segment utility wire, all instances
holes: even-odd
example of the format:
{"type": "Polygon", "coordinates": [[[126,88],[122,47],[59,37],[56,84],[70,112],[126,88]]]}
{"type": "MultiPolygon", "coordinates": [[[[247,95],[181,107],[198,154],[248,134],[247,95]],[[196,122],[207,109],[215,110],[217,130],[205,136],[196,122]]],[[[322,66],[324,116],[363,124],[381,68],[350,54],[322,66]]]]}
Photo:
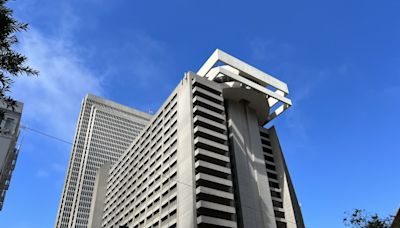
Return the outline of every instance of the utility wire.
{"type": "Polygon", "coordinates": [[[53,139],[67,144],[72,145],[72,143],[63,139],[57,137],[43,132],[29,127],[25,125],[21,125],[21,128],[24,129],[29,130],[36,133],[53,139]]]}
{"type": "MultiPolygon", "coordinates": [[[[26,126],[21,124],[21,128],[25,130],[29,130],[36,133],[53,139],[67,144],[72,145],[72,143],[63,139],[57,137],[43,132],[26,126]]],[[[174,181],[180,184],[193,188],[193,185],[185,183],[180,181],[176,178],[173,178],[172,181],[174,181]]],[[[23,135],[22,135],[20,144],[22,144],[23,135]]],[[[287,221],[287,222],[295,224],[295,223],[291,221],[287,221]]],[[[234,203],[236,204],[240,204],[239,203],[235,201],[234,203]]],[[[273,216],[267,215],[271,217],[273,216]]]]}

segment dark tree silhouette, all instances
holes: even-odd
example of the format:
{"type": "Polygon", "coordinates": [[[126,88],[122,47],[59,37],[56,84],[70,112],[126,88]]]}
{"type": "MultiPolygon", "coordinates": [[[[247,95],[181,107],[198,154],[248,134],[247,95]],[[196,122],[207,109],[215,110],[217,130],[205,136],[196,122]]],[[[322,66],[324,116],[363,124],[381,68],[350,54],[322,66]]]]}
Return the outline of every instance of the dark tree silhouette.
{"type": "MultiPolygon", "coordinates": [[[[13,78],[22,75],[38,75],[38,71],[26,65],[27,57],[13,50],[13,46],[18,43],[18,39],[15,33],[22,31],[26,31],[28,27],[28,24],[19,22],[13,18],[13,11],[5,5],[9,0],[0,0],[0,101],[2,101],[9,107],[13,108],[16,104],[15,100],[10,96],[6,95],[11,91],[11,87],[13,83],[13,78]]],[[[0,112],[0,117],[2,115],[0,112]]]]}
{"type": "Polygon", "coordinates": [[[347,226],[355,228],[389,228],[391,227],[391,223],[393,219],[393,216],[389,216],[385,218],[380,218],[377,214],[369,215],[363,210],[359,209],[354,209],[354,210],[351,214],[346,216],[343,220],[344,224],[347,226]]]}

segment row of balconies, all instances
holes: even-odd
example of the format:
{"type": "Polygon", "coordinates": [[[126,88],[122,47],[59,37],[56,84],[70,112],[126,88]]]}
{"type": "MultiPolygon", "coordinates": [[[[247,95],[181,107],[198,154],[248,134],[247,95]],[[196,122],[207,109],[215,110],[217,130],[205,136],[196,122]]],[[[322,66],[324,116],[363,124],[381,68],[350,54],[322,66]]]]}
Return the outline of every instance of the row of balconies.
{"type": "Polygon", "coordinates": [[[195,168],[196,174],[195,178],[196,182],[196,199],[197,221],[198,227],[237,227],[236,218],[236,212],[234,200],[229,153],[225,113],[222,94],[220,88],[209,84],[213,82],[204,81],[200,78],[195,77],[193,81],[193,107],[194,137],[194,144],[195,168]]]}
{"type": "MultiPolygon", "coordinates": [[[[177,140],[173,140],[176,136],[176,128],[174,128],[176,121],[176,100],[173,100],[171,108],[168,108],[168,112],[158,117],[154,120],[157,124],[152,124],[154,132],[149,131],[146,135],[147,140],[139,140],[145,145],[140,147],[143,151],[148,151],[145,153],[138,153],[142,155],[142,160],[145,156],[150,158],[146,158],[152,161],[156,158],[151,155],[160,154],[165,153],[160,150],[162,144],[165,144],[163,148],[169,148],[177,140]],[[170,131],[164,132],[163,128],[164,129],[168,127],[170,131]],[[160,122],[164,120],[166,121],[166,125],[164,125],[160,122]],[[147,156],[145,155],[151,153],[147,156]],[[163,132],[163,134],[160,133],[163,132]]],[[[124,192],[129,188],[129,184],[125,183],[132,178],[124,178],[128,180],[125,180],[118,184],[112,189],[108,189],[109,194],[113,191],[115,191],[114,188],[118,188],[118,186],[122,186],[122,189],[119,189],[119,192],[124,192]]],[[[122,171],[122,176],[131,176],[133,172],[128,169],[124,170],[126,171],[122,171]]],[[[115,206],[110,208],[106,211],[105,215],[109,214],[115,207],[119,207],[117,203],[115,206]]],[[[112,197],[106,200],[108,202],[113,200],[112,197]]],[[[141,159],[133,159],[139,162],[141,162],[141,159]]],[[[142,165],[147,164],[147,159],[142,165]]],[[[137,170],[142,170],[141,166],[137,170]]],[[[149,169],[148,173],[151,173],[151,169],[149,169]]],[[[136,147],[134,148],[137,150],[140,148],[136,147]]],[[[155,162],[149,162],[153,164],[155,162]]],[[[126,164],[122,165],[126,167],[126,164]]],[[[137,164],[136,164],[131,167],[133,167],[137,164]]]]}
{"type": "Polygon", "coordinates": [[[277,226],[278,228],[282,227],[286,227],[286,223],[283,205],[282,194],[282,190],[280,186],[279,179],[279,174],[277,171],[274,154],[269,135],[266,129],[260,128],[260,135],[263,153],[265,162],[265,166],[267,171],[267,175],[269,183],[271,197],[274,210],[275,218],[277,222],[277,226]]]}

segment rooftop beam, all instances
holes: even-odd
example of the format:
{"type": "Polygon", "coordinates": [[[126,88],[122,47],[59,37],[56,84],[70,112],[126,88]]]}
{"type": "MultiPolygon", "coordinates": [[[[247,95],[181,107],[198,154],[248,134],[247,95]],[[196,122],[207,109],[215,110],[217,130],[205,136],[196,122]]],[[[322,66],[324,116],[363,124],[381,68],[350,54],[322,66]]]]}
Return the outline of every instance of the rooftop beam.
{"type": "MultiPolygon", "coordinates": [[[[250,80],[235,74],[229,71],[222,67],[216,67],[211,70],[209,75],[212,79],[220,73],[227,76],[252,88],[258,91],[267,95],[268,97],[273,98],[278,101],[280,101],[290,106],[292,105],[292,104],[291,100],[286,97],[284,97],[284,93],[280,91],[278,91],[274,92],[258,84],[253,82],[250,80]]],[[[274,104],[276,103],[275,101],[274,104]]]]}
{"type": "Polygon", "coordinates": [[[242,76],[250,77],[249,78],[264,86],[268,86],[269,85],[287,94],[288,94],[288,88],[287,84],[277,79],[266,73],[261,71],[238,59],[218,49],[217,48],[214,52],[198,71],[197,74],[201,76],[205,76],[215,65],[219,61],[232,67],[246,74],[242,76]]]}

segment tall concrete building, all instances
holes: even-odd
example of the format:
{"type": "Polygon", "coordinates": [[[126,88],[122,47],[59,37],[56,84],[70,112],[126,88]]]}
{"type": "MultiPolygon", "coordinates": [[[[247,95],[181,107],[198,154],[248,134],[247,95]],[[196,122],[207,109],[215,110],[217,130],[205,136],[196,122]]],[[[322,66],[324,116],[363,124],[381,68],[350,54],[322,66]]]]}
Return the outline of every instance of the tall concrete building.
{"type": "Polygon", "coordinates": [[[87,95],[83,100],[76,131],[67,173],[60,203],[55,228],[83,228],[87,227],[94,183],[97,169],[103,164],[107,162],[115,162],[147,124],[151,117],[150,115],[93,95],[87,95]]]}
{"type": "Polygon", "coordinates": [[[97,174],[94,195],[91,208],[89,227],[127,227],[131,228],[146,227],[174,227],[187,228],[192,227],[297,228],[304,228],[302,215],[275,128],[263,128],[268,122],[270,127],[273,120],[291,105],[291,100],[287,98],[288,88],[285,83],[217,49],[197,73],[188,72],[176,88],[154,116],[149,124],[116,162],[112,165],[104,165],[97,174]]]}
{"type": "Polygon", "coordinates": [[[19,130],[19,126],[23,107],[23,103],[19,102],[16,102],[16,106],[13,108],[9,107],[4,103],[0,101],[0,110],[3,115],[0,119],[0,210],[2,210],[6,192],[8,189],[10,184],[12,173],[15,167],[19,151],[19,148],[16,147],[18,137],[20,132],[19,130]]]}

